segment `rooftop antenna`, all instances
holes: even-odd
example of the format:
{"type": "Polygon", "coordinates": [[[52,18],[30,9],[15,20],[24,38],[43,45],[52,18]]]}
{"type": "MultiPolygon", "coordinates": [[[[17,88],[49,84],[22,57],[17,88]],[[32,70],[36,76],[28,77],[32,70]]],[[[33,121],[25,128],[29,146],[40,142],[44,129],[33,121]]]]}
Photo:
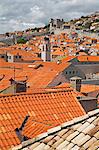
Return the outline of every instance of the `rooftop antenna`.
{"type": "Polygon", "coordinates": [[[14,81],[15,79],[15,65],[13,69],[14,69],[14,81]]]}
{"type": "Polygon", "coordinates": [[[15,65],[13,69],[14,69],[14,77],[13,75],[14,79],[14,95],[16,93],[15,90],[16,92],[15,85],[15,65]]]}

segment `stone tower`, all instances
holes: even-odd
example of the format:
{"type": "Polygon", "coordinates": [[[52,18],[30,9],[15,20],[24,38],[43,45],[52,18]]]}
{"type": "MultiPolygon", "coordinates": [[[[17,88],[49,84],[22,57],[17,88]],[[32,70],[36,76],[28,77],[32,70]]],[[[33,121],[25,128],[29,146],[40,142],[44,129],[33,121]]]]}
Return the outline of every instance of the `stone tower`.
{"type": "Polygon", "coordinates": [[[44,37],[43,45],[42,46],[41,58],[45,63],[47,61],[51,61],[51,48],[50,41],[48,37],[44,37]]]}
{"type": "Polygon", "coordinates": [[[62,19],[63,20],[59,19],[52,19],[52,17],[49,23],[50,27],[50,33],[54,33],[54,31],[58,29],[62,29],[62,25],[64,24],[64,20],[62,19]]]}

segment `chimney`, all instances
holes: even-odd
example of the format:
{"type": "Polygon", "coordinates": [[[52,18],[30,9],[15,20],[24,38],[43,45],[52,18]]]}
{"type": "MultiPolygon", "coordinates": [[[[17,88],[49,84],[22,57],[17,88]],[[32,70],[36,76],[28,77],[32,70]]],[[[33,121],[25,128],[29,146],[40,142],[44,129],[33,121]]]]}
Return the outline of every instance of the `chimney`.
{"type": "Polygon", "coordinates": [[[26,81],[17,81],[11,78],[9,81],[10,81],[10,85],[14,88],[12,88],[13,90],[14,95],[16,93],[26,92],[27,90],[27,85],[26,81]]]}
{"type": "Polygon", "coordinates": [[[81,88],[81,78],[76,76],[71,78],[70,77],[70,81],[71,85],[75,90],[80,92],[81,88]]]}

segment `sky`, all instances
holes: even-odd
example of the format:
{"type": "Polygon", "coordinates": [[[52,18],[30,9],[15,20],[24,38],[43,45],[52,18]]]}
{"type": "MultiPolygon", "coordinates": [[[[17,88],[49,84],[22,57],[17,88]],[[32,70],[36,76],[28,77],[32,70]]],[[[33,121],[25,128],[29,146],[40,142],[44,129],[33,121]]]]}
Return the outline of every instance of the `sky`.
{"type": "Polygon", "coordinates": [[[99,0],[0,0],[0,33],[11,32],[9,31],[25,30],[23,29],[38,27],[43,26],[49,22],[50,18],[58,18],[66,20],[66,21],[71,19],[76,18],[90,14],[96,11],[98,11],[99,7],[99,0]]]}

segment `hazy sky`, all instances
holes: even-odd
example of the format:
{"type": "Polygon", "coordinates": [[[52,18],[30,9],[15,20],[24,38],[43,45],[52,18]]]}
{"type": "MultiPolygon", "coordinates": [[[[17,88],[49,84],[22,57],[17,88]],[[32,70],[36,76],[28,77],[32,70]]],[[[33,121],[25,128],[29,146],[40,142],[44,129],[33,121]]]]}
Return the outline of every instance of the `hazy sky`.
{"type": "Polygon", "coordinates": [[[50,18],[64,18],[64,20],[70,20],[71,18],[75,18],[92,13],[99,10],[99,0],[0,0],[0,33],[3,33],[9,31],[22,30],[31,27],[31,28],[37,26],[42,26],[48,22],[50,18]]]}

